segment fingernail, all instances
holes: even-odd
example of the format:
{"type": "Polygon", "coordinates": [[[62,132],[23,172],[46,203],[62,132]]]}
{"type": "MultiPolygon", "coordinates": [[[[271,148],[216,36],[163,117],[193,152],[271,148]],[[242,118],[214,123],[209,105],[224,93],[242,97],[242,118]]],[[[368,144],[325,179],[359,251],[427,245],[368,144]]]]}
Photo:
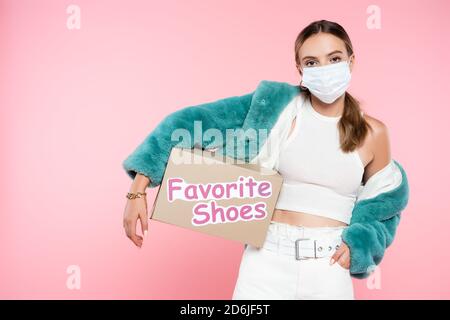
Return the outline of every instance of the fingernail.
{"type": "Polygon", "coordinates": [[[144,233],[144,237],[147,238],[147,230],[145,230],[144,233]]]}
{"type": "Polygon", "coordinates": [[[331,266],[335,261],[333,258],[331,258],[330,263],[331,266]]]}

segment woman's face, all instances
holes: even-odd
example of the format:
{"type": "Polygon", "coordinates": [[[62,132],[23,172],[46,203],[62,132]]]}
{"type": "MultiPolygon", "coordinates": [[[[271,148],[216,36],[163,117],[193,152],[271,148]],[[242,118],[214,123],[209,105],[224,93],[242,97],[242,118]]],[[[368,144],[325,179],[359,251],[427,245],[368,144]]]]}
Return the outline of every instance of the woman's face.
{"type": "Polygon", "coordinates": [[[300,58],[300,65],[297,65],[297,69],[302,73],[303,68],[322,66],[329,64],[350,60],[350,70],[352,70],[354,61],[354,54],[349,58],[344,41],[329,33],[321,32],[308,38],[302,45],[299,50],[298,54],[300,58]]]}

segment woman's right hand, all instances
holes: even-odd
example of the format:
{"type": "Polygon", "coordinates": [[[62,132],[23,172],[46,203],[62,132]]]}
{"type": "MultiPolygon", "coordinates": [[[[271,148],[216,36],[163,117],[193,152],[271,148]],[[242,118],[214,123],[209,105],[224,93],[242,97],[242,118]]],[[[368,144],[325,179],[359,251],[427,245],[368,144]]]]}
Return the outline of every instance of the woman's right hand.
{"type": "MultiPolygon", "coordinates": [[[[147,234],[148,228],[148,214],[146,197],[131,199],[127,199],[126,205],[123,218],[123,225],[125,232],[127,236],[134,244],[140,248],[142,247],[143,241],[147,234]],[[137,221],[140,220],[142,234],[143,236],[136,234],[137,221]]],[[[150,180],[146,177],[140,174],[137,174],[130,189],[130,192],[144,192],[150,180]]]]}

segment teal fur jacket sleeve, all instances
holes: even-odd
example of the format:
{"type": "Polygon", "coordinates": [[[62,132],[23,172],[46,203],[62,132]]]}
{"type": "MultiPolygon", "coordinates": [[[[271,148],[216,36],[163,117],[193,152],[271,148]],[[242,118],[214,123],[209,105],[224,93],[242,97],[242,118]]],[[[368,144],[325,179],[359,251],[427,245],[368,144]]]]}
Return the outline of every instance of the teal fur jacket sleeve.
{"type": "Polygon", "coordinates": [[[172,132],[176,129],[181,128],[189,131],[191,137],[194,137],[194,121],[201,121],[202,125],[202,131],[212,128],[220,129],[225,136],[226,129],[234,129],[241,128],[250,106],[254,92],[243,95],[224,98],[216,101],[193,106],[189,106],[167,115],[147,136],[127,158],[123,163],[123,167],[129,176],[134,179],[136,173],[140,173],[150,178],[150,182],[149,187],[156,187],[161,183],[165,169],[172,147],[177,146],[188,148],[192,148],[197,145],[201,145],[202,148],[218,146],[216,144],[206,144],[207,141],[198,136],[198,143],[195,139],[181,144],[177,141],[172,141],[172,132]]]}
{"type": "MultiPolygon", "coordinates": [[[[282,82],[262,80],[254,91],[243,95],[229,97],[206,103],[184,107],[166,116],[144,139],[122,163],[123,168],[130,178],[134,178],[137,173],[141,173],[150,179],[149,187],[155,187],[161,184],[165,169],[172,147],[177,146],[185,147],[220,148],[224,154],[235,157],[234,149],[230,150],[224,141],[210,141],[194,136],[195,121],[201,121],[201,130],[216,129],[221,131],[224,137],[227,129],[267,129],[270,133],[279,119],[291,99],[301,91],[300,86],[282,82]],[[181,142],[171,136],[173,131],[179,128],[187,130],[194,139],[181,142]]],[[[393,242],[402,212],[407,205],[409,197],[409,188],[406,174],[400,163],[395,160],[391,160],[390,164],[369,178],[365,185],[361,185],[359,194],[352,213],[352,217],[349,225],[342,234],[343,241],[349,246],[351,259],[350,266],[350,272],[353,277],[361,279],[368,277],[382,259],[386,249],[393,242]]],[[[255,155],[249,156],[245,155],[244,160],[249,161],[258,153],[263,142],[260,141],[255,155]]]]}

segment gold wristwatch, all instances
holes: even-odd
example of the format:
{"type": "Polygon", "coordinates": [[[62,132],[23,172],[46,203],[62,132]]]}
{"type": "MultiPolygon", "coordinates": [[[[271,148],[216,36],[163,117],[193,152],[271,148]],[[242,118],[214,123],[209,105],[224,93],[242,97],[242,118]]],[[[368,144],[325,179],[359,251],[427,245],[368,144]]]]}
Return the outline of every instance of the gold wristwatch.
{"type": "Polygon", "coordinates": [[[128,192],[126,196],[126,198],[130,199],[141,198],[144,196],[146,196],[146,193],[144,192],[140,192],[134,193],[128,192]]]}

